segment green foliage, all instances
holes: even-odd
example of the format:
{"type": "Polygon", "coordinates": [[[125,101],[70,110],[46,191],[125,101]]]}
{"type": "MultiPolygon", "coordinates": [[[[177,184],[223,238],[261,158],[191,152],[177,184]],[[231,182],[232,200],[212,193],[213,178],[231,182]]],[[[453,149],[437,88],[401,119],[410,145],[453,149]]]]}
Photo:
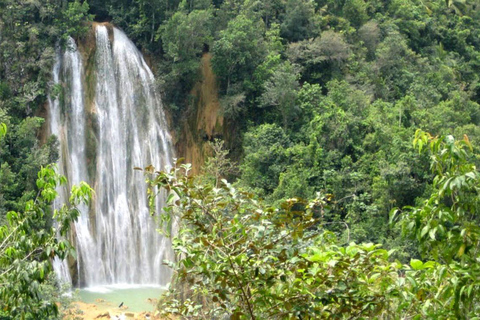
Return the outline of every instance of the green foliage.
{"type": "Polygon", "coordinates": [[[0,221],[4,221],[6,212],[13,210],[17,211],[22,210],[27,202],[35,197],[35,179],[40,167],[56,161],[58,154],[55,137],[45,137],[41,144],[39,140],[44,120],[33,115],[45,114],[45,107],[55,55],[55,46],[69,35],[80,37],[88,29],[91,18],[87,13],[89,3],[76,1],[14,1],[6,0],[0,2],[0,121],[10,128],[0,143],[0,221]]]}
{"type": "Polygon", "coordinates": [[[231,161],[228,157],[229,151],[225,149],[224,142],[223,140],[216,139],[212,142],[209,142],[209,145],[212,151],[212,156],[207,158],[204,165],[202,169],[205,177],[214,181],[214,184],[217,188],[220,184],[222,178],[223,179],[228,175],[230,175],[236,172],[236,167],[235,163],[231,161]]]}
{"type": "Polygon", "coordinates": [[[59,24],[61,29],[63,30],[63,40],[66,41],[69,36],[76,38],[82,37],[87,33],[90,28],[89,24],[93,21],[93,15],[88,14],[89,10],[89,5],[87,1],[80,2],[79,0],[74,0],[76,1],[68,3],[67,9],[63,13],[59,24]]]}
{"type": "MultiPolygon", "coordinates": [[[[173,240],[174,249],[177,253],[177,261],[170,263],[176,272],[174,283],[160,301],[160,309],[166,315],[172,314],[195,319],[224,317],[229,315],[233,319],[326,319],[339,314],[343,320],[353,316],[370,317],[389,313],[396,304],[388,297],[396,295],[397,265],[388,263],[389,253],[373,244],[337,246],[334,235],[321,229],[323,216],[329,209],[325,199],[319,198],[308,203],[294,199],[290,199],[277,208],[269,207],[256,200],[249,194],[238,191],[224,180],[218,188],[208,184],[203,184],[189,175],[189,166],[183,165],[168,172],[157,172],[152,176],[153,170],[147,169],[147,181],[150,188],[161,188],[167,190],[170,200],[163,214],[178,221],[179,233],[173,240]],[[188,284],[184,298],[180,298],[178,288],[188,284]]],[[[154,203],[155,194],[150,194],[150,202],[154,203]]]]}
{"type": "Polygon", "coordinates": [[[0,123],[0,139],[4,137],[6,135],[7,131],[7,127],[5,123],[0,123]]]}
{"type": "Polygon", "coordinates": [[[260,98],[261,105],[266,106],[274,106],[279,109],[282,116],[284,129],[287,129],[288,125],[295,117],[299,113],[299,109],[297,105],[297,93],[299,86],[298,80],[299,76],[294,66],[293,66],[288,62],[286,62],[273,69],[271,77],[264,82],[264,92],[260,98]]]}
{"type": "Polygon", "coordinates": [[[66,39],[69,35],[77,37],[82,36],[89,28],[87,24],[91,21],[91,16],[87,14],[88,8],[88,2],[48,1],[27,1],[21,2],[6,0],[0,3],[0,34],[0,72],[2,80],[0,86],[0,108],[7,108],[12,115],[21,119],[37,110],[45,102],[48,89],[48,81],[50,80],[55,50],[55,46],[60,38],[66,39]]]}
{"type": "MultiPolygon", "coordinates": [[[[147,167],[147,182],[150,190],[167,190],[169,201],[161,215],[176,221],[179,232],[172,240],[177,260],[169,263],[175,272],[174,282],[160,301],[159,307],[163,314],[187,317],[194,319],[226,317],[237,319],[349,319],[353,317],[383,319],[444,319],[475,318],[479,311],[477,254],[480,232],[478,216],[478,190],[479,176],[471,158],[473,147],[466,136],[462,141],[455,141],[452,136],[434,137],[418,129],[413,145],[420,151],[427,150],[431,153],[431,167],[436,174],[431,195],[422,205],[392,212],[392,221],[400,217],[405,234],[416,238],[427,260],[411,259],[409,263],[390,262],[395,250],[387,251],[372,243],[360,244],[342,242],[331,232],[324,230],[328,225],[338,224],[350,234],[348,224],[327,220],[333,210],[332,195],[318,196],[314,201],[306,202],[293,197],[272,208],[250,194],[238,191],[224,179],[218,187],[203,183],[189,174],[190,165],[178,165],[169,172],[157,172],[147,167]]],[[[155,203],[156,192],[148,194],[150,203],[155,203]]]]}
{"type": "Polygon", "coordinates": [[[49,166],[39,170],[37,182],[38,192],[35,198],[26,202],[25,206],[21,212],[9,211],[6,223],[0,227],[0,314],[9,319],[32,319],[47,318],[52,319],[58,315],[58,307],[54,300],[56,295],[46,296],[46,285],[54,276],[52,268],[52,259],[56,257],[62,259],[70,255],[75,256],[75,250],[65,238],[68,230],[79,214],[75,206],[89,201],[93,191],[88,185],[84,184],[73,188],[70,202],[54,212],[53,218],[56,222],[55,226],[46,223],[53,202],[57,195],[56,187],[66,183],[65,177],[57,175],[53,167],[49,166]],[[59,240],[56,235],[62,236],[59,240]]]}
{"type": "MultiPolygon", "coordinates": [[[[190,12],[178,11],[160,28],[158,36],[161,36],[163,46],[168,63],[163,65],[162,69],[166,74],[162,75],[162,78],[165,82],[165,91],[167,95],[167,99],[172,102],[176,102],[183,97],[181,93],[185,90],[190,90],[198,79],[199,74],[200,60],[205,47],[211,46],[212,38],[213,14],[210,8],[205,10],[194,10],[190,12]]],[[[185,101],[179,101],[181,104],[185,101]]]]}
{"type": "Polygon", "coordinates": [[[253,129],[253,130],[246,133],[244,138],[245,150],[245,158],[241,165],[242,179],[243,183],[252,188],[258,196],[263,196],[272,192],[278,184],[279,174],[285,170],[289,163],[285,149],[291,145],[291,142],[283,129],[275,124],[266,124],[253,129]]]}
{"type": "Polygon", "coordinates": [[[213,69],[219,78],[222,88],[226,94],[231,94],[233,84],[239,84],[241,91],[250,79],[250,75],[262,60],[265,52],[262,34],[263,28],[263,22],[252,20],[243,15],[239,15],[229,22],[227,29],[221,31],[219,39],[214,44],[212,49],[213,53],[212,64],[213,69]]]}
{"type": "MultiPolygon", "coordinates": [[[[161,215],[176,221],[179,231],[172,241],[178,258],[169,264],[175,271],[174,283],[162,298],[159,306],[164,315],[176,315],[194,319],[223,317],[228,316],[233,319],[325,319],[330,318],[349,319],[353,317],[386,319],[411,318],[445,319],[474,317],[479,313],[477,253],[480,234],[477,214],[479,174],[471,161],[473,148],[466,135],[462,141],[455,141],[453,137],[434,137],[418,129],[413,145],[421,152],[427,149],[431,154],[431,166],[435,176],[430,198],[416,208],[406,207],[404,212],[393,211],[392,220],[400,216],[404,232],[416,238],[427,260],[411,259],[408,265],[389,261],[393,254],[371,243],[359,245],[342,243],[324,228],[333,223],[345,226],[349,234],[349,225],[326,220],[334,208],[331,194],[307,203],[295,198],[282,202],[276,207],[267,206],[250,194],[238,191],[224,179],[218,187],[203,183],[189,174],[190,165],[177,166],[169,172],[154,172],[154,168],[147,168],[147,182],[150,190],[167,190],[169,202],[161,215]]],[[[149,201],[154,204],[156,193],[149,192],[149,201]]]]}
{"type": "Polygon", "coordinates": [[[310,0],[303,0],[299,1],[293,0],[288,0],[286,3],[286,7],[283,21],[281,25],[282,37],[292,42],[300,41],[310,37],[312,35],[314,11],[314,2],[310,0]]]}
{"type": "Polygon", "coordinates": [[[408,46],[407,42],[404,36],[397,32],[391,32],[378,46],[375,54],[377,58],[376,68],[378,69],[378,76],[382,84],[378,86],[376,94],[386,100],[400,98],[404,95],[408,88],[414,80],[418,69],[418,56],[408,46]],[[402,55],[402,59],[397,58],[402,55]]]}
{"type": "MultiPolygon", "coordinates": [[[[211,25],[213,17],[211,10],[196,10],[189,13],[180,11],[175,13],[166,24],[162,33],[162,40],[166,55],[176,63],[192,60],[201,55],[205,45],[211,44],[211,25]]],[[[190,71],[195,72],[195,68],[190,71]]]]}
{"type": "MultiPolygon", "coordinates": [[[[95,21],[110,21],[117,26],[123,29],[129,36],[139,47],[148,52],[157,54],[161,52],[161,44],[160,40],[161,36],[158,35],[159,28],[175,13],[179,6],[180,0],[90,0],[91,13],[95,14],[95,21]]],[[[206,9],[203,6],[196,9],[206,9]]],[[[187,1],[193,3],[198,1],[187,1]]]]}
{"type": "Polygon", "coordinates": [[[3,214],[11,210],[21,210],[24,206],[26,201],[30,200],[35,196],[36,190],[35,181],[37,172],[42,167],[56,161],[58,157],[58,143],[55,137],[51,137],[44,145],[40,146],[37,140],[37,134],[45,120],[41,118],[34,117],[23,120],[20,124],[11,127],[5,138],[5,146],[0,151],[1,162],[0,169],[0,193],[1,197],[0,204],[0,212],[3,214]]]}
{"type": "MultiPolygon", "coordinates": [[[[433,137],[424,131],[418,130],[415,135],[414,145],[419,152],[428,152],[431,156],[431,168],[435,176],[431,195],[417,208],[405,208],[404,212],[396,211],[392,212],[392,220],[400,216],[404,233],[412,236],[418,241],[422,255],[427,258],[432,258],[439,263],[431,266],[433,273],[428,277],[424,276],[423,285],[427,285],[431,280],[434,286],[425,293],[425,313],[431,317],[448,318],[456,318],[473,317],[477,315],[480,309],[478,304],[480,271],[478,267],[477,254],[479,248],[480,230],[478,191],[479,189],[480,177],[474,162],[473,148],[467,136],[460,140],[456,140],[451,136],[445,136],[433,137]],[[431,294],[434,289],[438,290],[435,295],[431,294]]],[[[414,261],[411,266],[418,271],[424,267],[421,261],[414,261]]]]}
{"type": "Polygon", "coordinates": [[[335,73],[342,72],[346,62],[351,53],[349,44],[345,40],[343,34],[333,31],[328,30],[321,33],[319,37],[290,44],[287,53],[290,60],[304,67],[304,76],[307,80],[312,79],[316,82],[320,80],[324,82],[328,81],[331,76],[335,73]]]}
{"type": "Polygon", "coordinates": [[[352,25],[357,28],[361,27],[369,18],[368,13],[369,6],[368,1],[362,0],[354,0],[350,1],[345,1],[343,8],[343,13],[345,17],[350,23],[352,25]]]}

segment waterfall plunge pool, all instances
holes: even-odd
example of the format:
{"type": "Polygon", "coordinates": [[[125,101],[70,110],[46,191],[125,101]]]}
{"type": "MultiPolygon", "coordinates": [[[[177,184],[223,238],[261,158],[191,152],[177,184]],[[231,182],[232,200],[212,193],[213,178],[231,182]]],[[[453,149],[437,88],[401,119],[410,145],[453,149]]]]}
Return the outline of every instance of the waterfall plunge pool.
{"type": "Polygon", "coordinates": [[[125,307],[129,307],[125,311],[137,312],[154,311],[157,300],[166,288],[162,286],[146,285],[117,284],[113,285],[98,286],[83,288],[78,290],[78,294],[82,302],[98,305],[97,306],[99,310],[121,310],[118,306],[123,302],[125,307]]]}

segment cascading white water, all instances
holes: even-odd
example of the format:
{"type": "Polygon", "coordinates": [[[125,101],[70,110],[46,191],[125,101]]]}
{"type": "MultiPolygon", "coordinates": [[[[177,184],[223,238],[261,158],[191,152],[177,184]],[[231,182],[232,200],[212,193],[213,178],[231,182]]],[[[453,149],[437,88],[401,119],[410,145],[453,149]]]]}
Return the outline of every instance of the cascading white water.
{"type": "MultiPolygon", "coordinates": [[[[169,241],[158,234],[153,219],[149,216],[145,182],[142,173],[132,169],[136,166],[143,167],[153,164],[157,168],[169,167],[173,154],[160,99],[155,90],[154,77],[139,51],[123,32],[115,28],[110,33],[106,26],[99,24],[96,28],[95,84],[89,86],[95,89],[94,106],[85,106],[82,60],[73,40],[69,40],[70,49],[58,55],[53,77],[55,82],[62,85],[64,94],[54,100],[50,99],[51,132],[59,137],[61,149],[60,170],[68,179],[70,185],[84,180],[94,186],[95,194],[94,206],[81,208],[81,216],[75,224],[76,246],[78,258],[78,283],[84,286],[112,284],[167,284],[171,274],[161,263],[170,253],[169,241]]],[[[68,274],[66,266],[56,262],[57,274],[68,274]]],[[[64,190],[59,201],[66,201],[64,190]]],[[[160,197],[158,207],[162,206],[160,197]]]]}

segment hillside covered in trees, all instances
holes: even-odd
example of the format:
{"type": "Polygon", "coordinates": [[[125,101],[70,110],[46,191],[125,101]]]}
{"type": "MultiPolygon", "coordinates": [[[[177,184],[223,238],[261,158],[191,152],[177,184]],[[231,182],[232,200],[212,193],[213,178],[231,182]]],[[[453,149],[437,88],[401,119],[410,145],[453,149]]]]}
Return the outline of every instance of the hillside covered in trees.
{"type": "Polygon", "coordinates": [[[331,218],[348,222],[357,241],[389,242],[388,213],[392,208],[415,204],[429,194],[432,175],[428,168],[428,157],[416,155],[411,144],[416,129],[421,129],[434,135],[453,135],[461,139],[465,133],[473,143],[478,140],[479,106],[479,10],[478,3],[466,1],[212,1],[145,1],[127,2],[91,1],[89,6],[98,19],[106,19],[123,28],[144,52],[151,55],[165,102],[175,119],[174,126],[179,126],[189,114],[192,87],[201,75],[198,70],[203,52],[211,52],[213,69],[218,81],[222,112],[232,133],[226,139],[226,145],[240,169],[232,177],[239,185],[272,202],[292,197],[313,198],[317,192],[332,193],[337,217],[331,218]]]}
{"type": "MultiPolygon", "coordinates": [[[[225,135],[211,143],[212,153],[198,178],[183,176],[181,168],[150,178],[151,185],[176,192],[166,213],[180,217],[180,236],[174,247],[182,254],[172,266],[177,272],[177,283],[165,299],[164,310],[186,316],[213,318],[231,314],[232,319],[248,319],[389,318],[474,319],[479,312],[480,272],[477,265],[480,235],[478,154],[480,143],[480,4],[472,0],[392,0],[386,1],[342,0],[156,0],[24,1],[0,0],[0,123],[5,124],[0,141],[0,224],[7,230],[14,225],[10,211],[23,212],[46,186],[36,182],[40,168],[59,160],[58,138],[46,135],[44,125],[49,96],[61,95],[61,88],[52,84],[52,70],[57,49],[66,46],[68,35],[79,41],[85,38],[93,21],[107,21],[124,30],[148,59],[157,80],[157,86],[171,119],[171,131],[181,137],[182,127],[194,113],[196,95],[191,92],[201,77],[201,59],[208,52],[216,79],[225,135]],[[176,290],[185,285],[191,289],[191,299],[180,299],[176,290]],[[242,230],[242,237],[225,237],[242,230]]],[[[0,312],[12,317],[55,309],[55,305],[19,308],[18,297],[25,293],[33,302],[47,298],[43,294],[1,286],[13,258],[4,254],[9,232],[0,232],[0,312]]],[[[34,205],[45,206],[45,215],[35,217],[35,227],[53,236],[51,215],[46,208],[52,200],[47,197],[34,205]]],[[[45,282],[35,266],[25,281],[45,282]]],[[[33,257],[49,268],[50,253],[33,257]]],[[[162,215],[165,226],[173,219],[162,215]]]]}

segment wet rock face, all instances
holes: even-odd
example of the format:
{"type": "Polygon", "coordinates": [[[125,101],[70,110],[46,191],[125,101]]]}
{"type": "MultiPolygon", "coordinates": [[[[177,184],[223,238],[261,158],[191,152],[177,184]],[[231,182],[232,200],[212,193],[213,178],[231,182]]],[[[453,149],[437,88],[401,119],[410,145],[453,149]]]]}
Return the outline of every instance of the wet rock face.
{"type": "Polygon", "coordinates": [[[77,260],[72,257],[68,257],[67,264],[68,262],[68,269],[70,273],[72,281],[72,285],[73,287],[77,287],[83,285],[78,282],[79,278],[78,271],[78,267],[77,260]]]}
{"type": "Polygon", "coordinates": [[[201,67],[202,78],[194,87],[191,93],[194,98],[193,105],[189,106],[193,111],[193,116],[189,117],[184,123],[180,137],[176,144],[176,148],[180,157],[185,158],[185,162],[192,164],[193,173],[199,173],[200,169],[210,152],[207,142],[216,138],[220,139],[224,139],[226,135],[225,133],[224,118],[221,112],[221,108],[218,95],[218,89],[217,82],[210,63],[211,57],[211,53],[205,53],[202,58],[201,67]]]}

